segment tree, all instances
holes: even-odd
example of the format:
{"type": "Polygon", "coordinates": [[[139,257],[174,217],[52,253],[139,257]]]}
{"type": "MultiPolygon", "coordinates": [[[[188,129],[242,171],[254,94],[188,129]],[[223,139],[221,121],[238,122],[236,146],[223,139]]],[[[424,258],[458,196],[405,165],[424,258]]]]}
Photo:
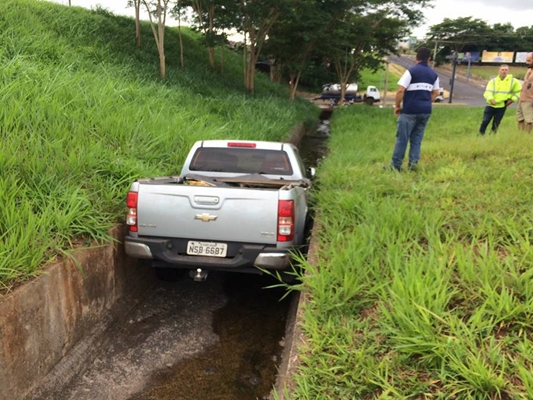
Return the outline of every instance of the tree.
{"type": "Polygon", "coordinates": [[[490,35],[491,31],[490,26],[485,21],[471,17],[463,17],[455,19],[445,18],[442,23],[431,26],[429,30],[426,44],[431,47],[437,48],[439,44],[444,45],[440,51],[441,55],[440,58],[452,52],[473,51],[478,51],[483,49],[486,44],[484,38],[490,35]]]}
{"type": "Polygon", "coordinates": [[[202,32],[204,43],[208,49],[209,61],[210,67],[215,68],[215,46],[218,44],[225,44],[226,35],[221,31],[225,28],[224,20],[216,17],[219,13],[223,14],[226,8],[223,0],[185,0],[184,5],[191,7],[195,13],[195,27],[202,32]]]}
{"type": "Polygon", "coordinates": [[[136,41],[136,45],[139,49],[140,48],[141,44],[141,40],[140,19],[140,12],[141,0],[128,0],[127,6],[130,7],[134,7],[135,13],[135,23],[136,41]]]}
{"type": "Polygon", "coordinates": [[[166,20],[168,9],[169,0],[157,0],[149,2],[148,0],[141,0],[145,7],[148,14],[150,23],[158,51],[160,62],[160,74],[162,79],[165,79],[166,75],[166,68],[164,43],[166,20]],[[155,25],[153,19],[157,18],[157,26],[155,25]]]}
{"type": "Polygon", "coordinates": [[[182,16],[185,15],[185,11],[186,7],[183,0],[176,0],[175,4],[171,11],[171,15],[178,19],[178,34],[180,50],[180,66],[183,70],[184,66],[184,58],[183,39],[182,35],[181,26],[182,16]]]}
{"type": "Polygon", "coordinates": [[[271,66],[271,76],[280,81],[283,74],[287,74],[290,92],[289,96],[292,101],[295,97],[301,76],[309,62],[311,56],[316,48],[317,43],[334,23],[332,19],[328,18],[329,3],[313,0],[295,0],[290,3],[271,30],[265,47],[271,66]]]}
{"type": "Polygon", "coordinates": [[[515,30],[513,26],[509,23],[504,24],[496,23],[490,27],[485,21],[471,17],[463,17],[452,20],[447,18],[442,23],[431,26],[428,35],[428,45],[445,44],[439,52],[441,56],[450,52],[479,51],[487,50],[492,51],[528,51],[533,37],[533,27],[522,27],[515,30]]]}
{"type": "Polygon", "coordinates": [[[332,17],[336,22],[327,36],[327,40],[320,40],[322,55],[328,59],[335,69],[341,89],[341,102],[344,97],[346,88],[352,78],[357,78],[360,70],[364,68],[376,69],[382,64],[384,56],[396,52],[396,47],[399,40],[408,35],[410,28],[419,22],[423,18],[419,8],[429,5],[429,0],[394,0],[390,1],[382,0],[337,0],[332,17]]]}
{"type": "Polygon", "coordinates": [[[234,0],[227,3],[226,15],[230,17],[228,21],[238,32],[242,33],[244,37],[243,56],[244,85],[250,92],[254,92],[255,76],[255,66],[271,29],[274,24],[281,14],[286,11],[286,7],[290,0],[234,0]]]}

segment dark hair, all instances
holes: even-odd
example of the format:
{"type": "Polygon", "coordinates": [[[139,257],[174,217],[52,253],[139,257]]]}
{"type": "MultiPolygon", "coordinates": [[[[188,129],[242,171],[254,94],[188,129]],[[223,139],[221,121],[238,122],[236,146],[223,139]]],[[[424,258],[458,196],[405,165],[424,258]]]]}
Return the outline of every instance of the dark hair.
{"type": "Polygon", "coordinates": [[[418,49],[416,57],[419,61],[427,62],[429,60],[431,52],[429,51],[431,50],[425,47],[422,47],[418,49]]]}

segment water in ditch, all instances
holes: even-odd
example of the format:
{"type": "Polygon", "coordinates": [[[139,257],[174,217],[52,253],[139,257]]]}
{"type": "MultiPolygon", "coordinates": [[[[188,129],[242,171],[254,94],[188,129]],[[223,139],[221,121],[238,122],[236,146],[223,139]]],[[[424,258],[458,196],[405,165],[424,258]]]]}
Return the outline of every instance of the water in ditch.
{"type": "Polygon", "coordinates": [[[179,363],[170,368],[155,374],[152,378],[152,388],[145,392],[135,396],[130,400],[252,400],[266,398],[274,383],[283,347],[282,343],[290,297],[280,300],[285,293],[280,289],[265,289],[264,286],[271,282],[260,276],[233,274],[225,274],[224,290],[228,295],[228,302],[224,308],[215,311],[213,319],[213,333],[218,334],[218,340],[207,352],[179,363]]]}
{"type": "MultiPolygon", "coordinates": [[[[259,276],[227,274],[224,280],[224,291],[228,297],[228,303],[222,308],[214,312],[213,325],[213,332],[218,335],[218,341],[207,352],[179,363],[166,370],[158,372],[152,377],[150,388],[129,399],[133,400],[247,400],[268,399],[276,378],[283,350],[288,311],[292,298],[284,288],[264,288],[276,283],[274,280],[259,276]]],[[[299,147],[301,155],[306,165],[316,167],[324,156],[326,151],[326,141],[329,136],[329,114],[326,110],[322,115],[316,130],[305,135],[302,139],[299,147]]]]}

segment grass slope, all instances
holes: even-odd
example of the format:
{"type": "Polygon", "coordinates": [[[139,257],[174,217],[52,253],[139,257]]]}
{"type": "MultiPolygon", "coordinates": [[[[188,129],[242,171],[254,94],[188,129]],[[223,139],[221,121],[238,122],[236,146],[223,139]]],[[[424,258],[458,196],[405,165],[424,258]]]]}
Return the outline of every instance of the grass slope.
{"type": "Polygon", "coordinates": [[[509,110],[497,135],[482,137],[475,136],[482,116],[482,109],[435,107],[422,147],[421,171],[417,173],[384,171],[383,166],[389,164],[395,140],[395,119],[391,110],[366,107],[347,107],[334,114],[328,155],[319,171],[320,190],[315,200],[320,221],[318,265],[309,265],[301,288],[309,294],[302,322],[306,340],[300,355],[302,363],[291,399],[533,399],[533,242],[531,199],[533,195],[533,137],[517,131],[513,108],[509,110]]]}
{"type": "Polygon", "coordinates": [[[108,240],[108,227],[123,220],[124,200],[131,181],[137,177],[177,174],[188,149],[195,140],[225,138],[285,140],[296,125],[315,119],[319,111],[304,100],[289,103],[287,90],[258,75],[256,95],[250,96],[243,88],[241,57],[228,50],[224,50],[224,68],[209,69],[206,49],[200,46],[194,33],[184,30],[185,69],[180,69],[178,33],[176,28],[166,30],[167,81],[160,80],[158,56],[149,24],[142,25],[142,48],[136,49],[133,19],[113,15],[102,9],[94,11],[33,0],[5,0],[0,3],[0,122],[0,134],[3,145],[0,154],[0,255],[0,287],[38,273],[43,265],[80,243],[89,243],[93,240],[108,240]]]}

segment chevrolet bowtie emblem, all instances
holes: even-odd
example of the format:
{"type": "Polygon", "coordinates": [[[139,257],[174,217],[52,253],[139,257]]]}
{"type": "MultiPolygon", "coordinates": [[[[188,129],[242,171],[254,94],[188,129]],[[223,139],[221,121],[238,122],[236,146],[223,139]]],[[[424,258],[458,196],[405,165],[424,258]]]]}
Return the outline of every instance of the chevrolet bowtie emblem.
{"type": "Polygon", "coordinates": [[[219,217],[204,213],[202,214],[196,214],[194,219],[200,220],[203,222],[207,222],[214,221],[219,217]]]}

